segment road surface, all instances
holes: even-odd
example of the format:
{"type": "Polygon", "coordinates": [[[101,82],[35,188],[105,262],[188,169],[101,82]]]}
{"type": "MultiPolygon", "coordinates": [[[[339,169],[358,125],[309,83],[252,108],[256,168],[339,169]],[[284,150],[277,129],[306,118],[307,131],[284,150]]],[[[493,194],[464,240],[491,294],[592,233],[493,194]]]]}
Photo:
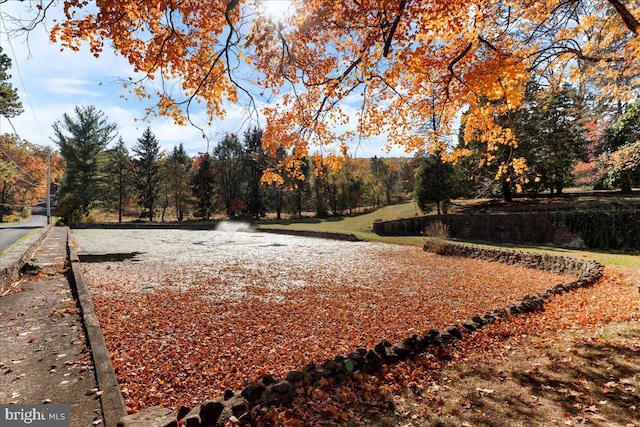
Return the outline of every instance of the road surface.
{"type": "Polygon", "coordinates": [[[28,233],[34,229],[43,227],[47,224],[46,209],[46,205],[42,204],[35,207],[30,218],[26,221],[15,225],[8,225],[0,226],[0,252],[2,252],[28,233]]]}

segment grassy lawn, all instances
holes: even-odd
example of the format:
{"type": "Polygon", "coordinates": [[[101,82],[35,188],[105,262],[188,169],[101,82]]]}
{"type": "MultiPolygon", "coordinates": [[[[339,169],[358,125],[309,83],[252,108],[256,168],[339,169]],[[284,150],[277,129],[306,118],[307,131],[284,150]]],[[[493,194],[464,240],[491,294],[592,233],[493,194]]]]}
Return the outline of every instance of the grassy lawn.
{"type": "MultiPolygon", "coordinates": [[[[376,241],[397,244],[417,246],[423,246],[425,238],[418,236],[380,236],[372,232],[372,225],[375,220],[391,220],[423,215],[413,202],[395,205],[387,206],[373,212],[356,216],[331,217],[326,219],[309,218],[278,221],[274,220],[264,220],[256,223],[259,227],[266,228],[304,230],[326,232],[334,232],[351,233],[360,239],[367,241],[376,241]]],[[[499,244],[487,242],[465,241],[467,243],[493,247],[504,247],[517,250],[536,252],[545,252],[557,255],[593,259],[605,265],[614,265],[628,267],[640,267],[640,256],[636,254],[607,252],[591,250],[580,250],[541,246],[533,246],[506,244],[499,244]]]]}
{"type": "Polygon", "coordinates": [[[367,241],[379,241],[409,245],[422,246],[424,239],[420,237],[384,237],[373,233],[372,228],[373,222],[377,220],[392,220],[423,215],[413,202],[387,206],[370,213],[348,217],[350,216],[331,217],[324,219],[312,218],[294,219],[277,221],[275,220],[263,220],[255,223],[262,228],[268,228],[302,230],[325,232],[332,232],[351,233],[360,239],[367,241]]]}

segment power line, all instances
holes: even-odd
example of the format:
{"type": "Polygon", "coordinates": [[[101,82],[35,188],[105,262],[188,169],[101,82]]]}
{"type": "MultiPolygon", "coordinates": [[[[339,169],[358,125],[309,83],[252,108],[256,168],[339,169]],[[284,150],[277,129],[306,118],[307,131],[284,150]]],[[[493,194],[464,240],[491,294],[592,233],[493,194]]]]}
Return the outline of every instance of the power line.
{"type": "Polygon", "coordinates": [[[4,14],[0,12],[0,34],[5,34],[6,38],[12,54],[13,60],[13,64],[16,69],[30,110],[37,128],[40,133],[44,136],[44,134],[36,116],[29,94],[29,92],[23,78],[18,60],[10,37],[9,36],[9,31],[6,26],[4,18],[4,14]],[[3,28],[4,32],[1,31],[3,28]]]}
{"type": "MultiPolygon", "coordinates": [[[[19,174],[15,176],[18,177],[16,178],[32,187],[38,187],[43,184],[38,184],[31,182],[28,181],[19,174]]],[[[12,160],[7,154],[7,153],[0,149],[0,152],[6,155],[9,159],[15,166],[19,167],[19,165],[12,160]]],[[[29,176],[30,177],[33,179],[33,177],[29,176]]]]}
{"type": "MultiPolygon", "coordinates": [[[[4,154],[15,167],[17,167],[19,173],[25,175],[33,181],[37,182],[38,180],[32,176],[32,175],[25,171],[23,167],[18,163],[7,153],[0,147],[0,152],[4,154]]],[[[35,184],[32,182],[27,182],[25,178],[19,177],[22,181],[28,184],[28,185],[36,187],[42,184],[35,184]]],[[[20,141],[24,143],[20,137],[18,136],[14,126],[12,122],[7,118],[7,119],[14,131],[17,137],[20,141]]]]}
{"type": "MultiPolygon", "coordinates": [[[[26,146],[30,145],[38,147],[43,148],[44,146],[37,144],[31,143],[22,139],[19,135],[12,121],[7,116],[6,119],[12,128],[14,132],[14,134],[18,139],[20,143],[26,146]]],[[[27,157],[35,167],[37,169],[41,168],[41,165],[39,165],[34,161],[32,156],[27,157]]],[[[49,146],[46,150],[50,150],[49,146]]]]}

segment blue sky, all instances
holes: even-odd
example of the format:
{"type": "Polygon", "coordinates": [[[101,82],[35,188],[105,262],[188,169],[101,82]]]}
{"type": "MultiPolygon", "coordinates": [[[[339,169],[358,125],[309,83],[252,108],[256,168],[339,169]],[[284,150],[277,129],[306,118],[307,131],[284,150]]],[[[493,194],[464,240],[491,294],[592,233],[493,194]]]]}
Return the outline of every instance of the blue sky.
{"type": "MultiPolygon", "coordinates": [[[[78,52],[60,51],[60,46],[49,42],[46,25],[41,25],[29,34],[28,43],[24,36],[8,38],[6,28],[11,26],[7,15],[29,17],[29,2],[9,1],[0,5],[0,12],[3,18],[0,24],[0,44],[5,52],[12,60],[11,83],[17,90],[24,107],[24,113],[8,122],[5,118],[0,118],[0,134],[17,132],[20,137],[36,144],[55,146],[51,139],[53,134],[51,125],[65,113],[72,114],[76,105],[93,105],[104,113],[109,121],[117,124],[119,134],[124,140],[127,146],[131,147],[149,125],[164,150],[169,150],[182,142],[191,155],[207,150],[207,141],[198,129],[188,126],[184,127],[173,124],[169,119],[156,118],[147,123],[142,121],[146,105],[133,99],[123,100],[120,95],[128,95],[117,80],[135,76],[133,70],[126,60],[115,55],[107,47],[100,57],[96,58],[85,49],[78,52]]],[[[227,117],[223,120],[218,120],[205,130],[212,147],[228,133],[240,134],[244,131],[246,112],[243,105],[227,104],[227,117]]],[[[395,149],[388,153],[383,148],[384,142],[383,138],[361,141],[356,153],[357,157],[390,156],[408,156],[401,150],[395,149]]],[[[204,113],[196,111],[191,115],[196,123],[204,123],[204,113]]]]}

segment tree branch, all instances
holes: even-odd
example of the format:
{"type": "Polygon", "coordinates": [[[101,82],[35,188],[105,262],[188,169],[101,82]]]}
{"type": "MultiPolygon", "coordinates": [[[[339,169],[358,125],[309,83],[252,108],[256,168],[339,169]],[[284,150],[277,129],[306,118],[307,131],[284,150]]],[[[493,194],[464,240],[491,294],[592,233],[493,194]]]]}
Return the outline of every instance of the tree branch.
{"type": "Polygon", "coordinates": [[[399,6],[398,13],[394,20],[392,25],[388,33],[385,37],[385,44],[383,50],[383,57],[387,57],[390,51],[394,35],[398,25],[402,17],[403,12],[407,2],[406,0],[401,0],[399,6]]]}
{"type": "Polygon", "coordinates": [[[617,0],[607,0],[615,9],[620,16],[629,30],[636,35],[638,35],[640,31],[640,23],[633,15],[625,5],[623,5],[621,1],[617,0]]]}
{"type": "Polygon", "coordinates": [[[449,64],[447,68],[450,74],[445,88],[446,92],[447,100],[449,97],[449,86],[453,78],[461,82],[462,82],[460,78],[455,74],[454,68],[456,64],[464,58],[471,49],[474,43],[469,42],[462,52],[455,57],[449,64]]]}

